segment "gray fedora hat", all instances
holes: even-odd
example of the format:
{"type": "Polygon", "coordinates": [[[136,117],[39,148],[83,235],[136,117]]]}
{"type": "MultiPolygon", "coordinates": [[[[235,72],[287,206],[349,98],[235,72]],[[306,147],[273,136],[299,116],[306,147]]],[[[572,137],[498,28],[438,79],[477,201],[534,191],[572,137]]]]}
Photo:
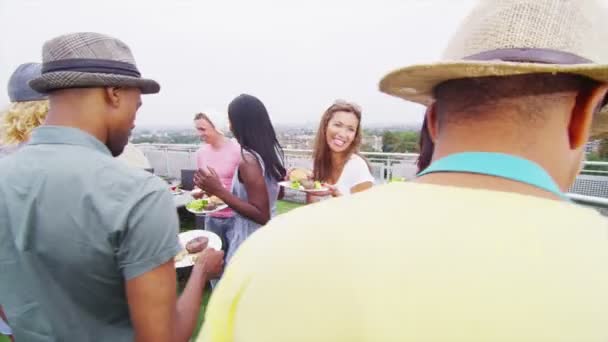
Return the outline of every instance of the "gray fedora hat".
{"type": "Polygon", "coordinates": [[[42,75],[30,81],[29,85],[35,90],[42,93],[47,93],[54,90],[72,88],[115,87],[128,87],[139,88],[143,94],[159,93],[160,85],[154,80],[142,78],[129,47],[120,40],[103,34],[88,32],[64,34],[48,41],[43,45],[43,54],[42,75]]]}
{"type": "Polygon", "coordinates": [[[17,102],[34,101],[45,100],[47,96],[32,89],[28,84],[29,81],[40,76],[41,74],[41,63],[25,63],[18,66],[11,76],[8,83],[8,95],[11,102],[17,102]]]}

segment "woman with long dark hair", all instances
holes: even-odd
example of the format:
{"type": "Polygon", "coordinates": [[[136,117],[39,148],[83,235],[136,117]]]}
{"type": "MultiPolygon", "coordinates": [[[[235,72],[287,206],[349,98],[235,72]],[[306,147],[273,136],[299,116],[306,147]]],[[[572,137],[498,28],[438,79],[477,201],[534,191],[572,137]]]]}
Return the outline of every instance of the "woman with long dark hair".
{"type": "Polygon", "coordinates": [[[241,147],[241,158],[233,178],[231,190],[227,190],[222,185],[214,169],[198,170],[195,175],[195,184],[208,194],[217,196],[236,212],[234,225],[226,230],[226,238],[228,242],[226,258],[227,263],[243,241],[255,231],[270,220],[275,209],[275,205],[279,192],[279,183],[285,176],[284,158],[283,151],[276,137],[276,133],[264,104],[257,98],[250,95],[244,94],[237,97],[229,104],[228,114],[231,131],[241,147]]]}
{"type": "MultiPolygon", "coordinates": [[[[317,132],[313,154],[313,179],[325,183],[330,189],[330,194],[334,197],[351,194],[366,190],[372,187],[375,181],[371,174],[369,164],[359,153],[362,138],[361,119],[361,110],[357,105],[343,101],[336,101],[324,112],[317,132]]],[[[316,193],[309,196],[309,202],[314,201],[314,196],[320,193],[316,193]]]]}

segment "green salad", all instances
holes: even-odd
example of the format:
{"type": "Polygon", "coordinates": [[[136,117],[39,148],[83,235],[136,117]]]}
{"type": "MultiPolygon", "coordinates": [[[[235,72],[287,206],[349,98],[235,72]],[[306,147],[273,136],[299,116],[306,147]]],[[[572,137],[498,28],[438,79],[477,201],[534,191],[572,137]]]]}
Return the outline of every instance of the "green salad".
{"type": "Polygon", "coordinates": [[[318,190],[322,189],[322,185],[320,181],[315,181],[313,182],[309,180],[305,180],[301,181],[292,181],[290,186],[292,189],[299,190],[303,188],[307,190],[312,190],[310,189],[318,190]]]}
{"type": "Polygon", "coordinates": [[[208,204],[208,200],[206,199],[199,199],[191,202],[186,205],[187,208],[192,210],[195,211],[203,211],[207,205],[208,204]]]}

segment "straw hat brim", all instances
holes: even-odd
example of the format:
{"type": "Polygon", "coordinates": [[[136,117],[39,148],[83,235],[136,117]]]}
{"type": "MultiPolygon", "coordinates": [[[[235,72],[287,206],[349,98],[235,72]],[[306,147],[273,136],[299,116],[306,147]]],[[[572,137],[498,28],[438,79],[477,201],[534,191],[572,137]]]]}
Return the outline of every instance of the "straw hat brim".
{"type": "Polygon", "coordinates": [[[73,88],[113,87],[126,87],[139,88],[142,94],[154,94],[160,92],[160,86],[156,81],[149,79],[127,76],[111,74],[75,72],[71,71],[56,72],[46,73],[30,81],[29,84],[31,88],[41,93],[48,93],[54,90],[73,88]]]}
{"type": "MultiPolygon", "coordinates": [[[[585,76],[600,82],[608,82],[608,64],[575,64],[569,65],[528,63],[493,61],[446,61],[437,63],[413,65],[390,72],[380,82],[379,88],[382,92],[427,106],[433,102],[433,89],[438,85],[446,81],[457,79],[496,76],[506,76],[536,73],[565,73],[585,76]]],[[[591,133],[593,137],[608,133],[608,105],[595,117],[591,133]]]]}

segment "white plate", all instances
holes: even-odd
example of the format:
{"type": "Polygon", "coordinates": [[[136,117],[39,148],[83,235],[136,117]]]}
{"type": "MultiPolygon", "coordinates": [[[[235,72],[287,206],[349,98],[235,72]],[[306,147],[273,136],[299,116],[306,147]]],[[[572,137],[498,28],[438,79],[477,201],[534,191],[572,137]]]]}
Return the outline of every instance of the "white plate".
{"type": "Polygon", "coordinates": [[[299,189],[295,189],[291,186],[292,182],[290,181],[283,181],[278,184],[281,186],[290,189],[300,191],[313,193],[316,192],[324,192],[329,191],[329,188],[325,187],[321,187],[320,189],[306,189],[302,186],[301,185],[299,189]]]}
{"type": "Polygon", "coordinates": [[[187,207],[187,203],[186,205],[186,209],[190,212],[196,215],[204,215],[214,213],[225,209],[228,208],[228,205],[224,204],[218,206],[214,209],[212,210],[208,210],[196,211],[191,209],[187,207]]]}
{"type": "Polygon", "coordinates": [[[173,195],[180,195],[184,193],[184,191],[180,189],[174,191],[170,190],[173,195]]]}
{"type": "MultiPolygon", "coordinates": [[[[213,248],[219,251],[222,247],[222,242],[220,237],[216,234],[212,232],[204,230],[198,229],[182,232],[178,236],[180,243],[184,249],[187,243],[193,239],[200,237],[208,237],[208,248],[213,248]]],[[[175,262],[175,267],[178,268],[189,267],[194,265],[192,258],[193,255],[189,254],[179,261],[180,262],[175,262]]]]}

